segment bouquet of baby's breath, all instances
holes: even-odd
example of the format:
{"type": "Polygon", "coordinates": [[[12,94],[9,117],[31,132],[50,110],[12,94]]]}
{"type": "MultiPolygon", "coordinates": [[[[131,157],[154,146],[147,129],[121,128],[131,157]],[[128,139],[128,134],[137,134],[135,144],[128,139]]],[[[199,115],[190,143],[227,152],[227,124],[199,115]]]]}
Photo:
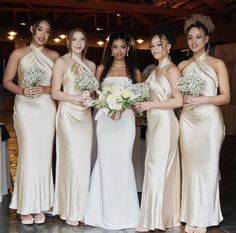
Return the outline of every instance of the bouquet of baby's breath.
{"type": "Polygon", "coordinates": [[[35,87],[40,85],[44,83],[42,82],[49,77],[48,76],[45,70],[36,66],[32,66],[24,72],[24,76],[23,83],[24,83],[26,87],[35,87]]]}
{"type": "Polygon", "coordinates": [[[93,74],[90,72],[85,71],[77,75],[75,79],[75,86],[82,91],[97,91],[99,87],[99,83],[93,74]]]}
{"type": "Polygon", "coordinates": [[[131,87],[131,91],[135,96],[134,103],[139,102],[147,101],[147,100],[149,97],[149,85],[145,83],[136,83],[138,84],[133,84],[131,87]]]}
{"type": "Polygon", "coordinates": [[[187,95],[198,96],[202,94],[206,87],[206,82],[196,73],[194,72],[190,74],[183,77],[179,79],[176,85],[176,89],[184,95],[187,95]]]}

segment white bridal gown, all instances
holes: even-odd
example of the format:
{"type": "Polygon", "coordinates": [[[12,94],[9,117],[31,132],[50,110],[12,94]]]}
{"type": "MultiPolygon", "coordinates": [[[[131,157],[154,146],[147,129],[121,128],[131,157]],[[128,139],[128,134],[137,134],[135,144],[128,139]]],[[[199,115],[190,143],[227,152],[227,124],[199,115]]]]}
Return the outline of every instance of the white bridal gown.
{"type": "MultiPolygon", "coordinates": [[[[128,109],[123,112],[120,120],[115,121],[108,117],[100,109],[97,114],[97,145],[98,152],[97,157],[92,174],[89,196],[85,211],[85,224],[93,226],[98,226],[106,229],[113,230],[132,228],[136,227],[138,222],[139,208],[135,178],[132,160],[132,153],[135,134],[135,117],[132,110],[128,109]]],[[[102,87],[119,84],[120,85],[130,85],[130,80],[126,77],[107,77],[103,82],[102,87]]]]}

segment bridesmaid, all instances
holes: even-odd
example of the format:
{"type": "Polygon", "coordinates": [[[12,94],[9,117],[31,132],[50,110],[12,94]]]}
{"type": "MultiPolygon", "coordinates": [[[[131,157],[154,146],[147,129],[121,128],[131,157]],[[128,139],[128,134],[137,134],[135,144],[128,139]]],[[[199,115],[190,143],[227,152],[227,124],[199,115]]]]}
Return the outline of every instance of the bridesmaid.
{"type": "Polygon", "coordinates": [[[187,35],[187,42],[189,47],[193,54],[191,58],[178,64],[183,76],[183,77],[196,74],[205,81],[206,87],[203,94],[197,97],[189,96],[184,96],[184,106],[180,120],[180,146],[182,158],[182,170],[183,174],[182,189],[182,194],[181,221],[186,223],[185,231],[189,233],[205,233],[208,226],[218,225],[222,219],[219,196],[219,156],[221,147],[224,137],[224,125],[221,113],[218,106],[229,103],[230,97],[230,93],[227,69],[224,62],[209,55],[206,49],[209,42],[209,33],[213,31],[214,26],[209,17],[199,15],[195,15],[185,21],[185,32],[187,35]]]}
{"type": "Polygon", "coordinates": [[[92,120],[90,108],[86,107],[82,102],[90,96],[89,92],[81,92],[75,85],[75,77],[85,71],[95,73],[95,65],[92,61],[88,60],[85,56],[87,49],[87,40],[84,31],[78,28],[74,28],[70,32],[67,40],[69,52],[57,60],[54,67],[53,72],[52,97],[60,102],[57,113],[56,120],[56,133],[57,153],[56,180],[54,210],[54,214],[59,214],[61,219],[66,220],[68,225],[76,226],[83,221],[84,209],[89,188],[90,166],[90,162],[92,142],[92,120]]]}
{"type": "Polygon", "coordinates": [[[172,62],[169,54],[174,42],[174,34],[169,27],[166,25],[158,28],[153,32],[151,42],[151,52],[154,58],[158,61],[158,65],[150,75],[146,82],[150,88],[150,98],[148,102],[136,103],[136,110],[140,112],[147,110],[147,120],[148,124],[147,133],[147,150],[145,164],[145,170],[140,213],[139,226],[136,230],[140,232],[145,232],[157,229],[164,230],[168,228],[181,225],[179,220],[180,206],[180,175],[179,152],[178,144],[179,132],[179,125],[173,109],[182,106],[183,102],[183,98],[181,94],[177,92],[175,87],[177,82],[181,75],[177,67],[172,62]]]}
{"type": "Polygon", "coordinates": [[[51,89],[51,81],[52,69],[54,62],[60,55],[56,52],[43,47],[49,38],[51,30],[51,26],[47,19],[42,18],[38,18],[30,28],[32,35],[32,40],[30,45],[26,47],[14,50],[9,59],[4,76],[3,83],[4,87],[10,91],[16,94],[14,106],[14,112],[13,117],[18,143],[19,152],[16,179],[10,208],[17,209],[17,213],[21,214],[21,220],[23,224],[43,223],[45,219],[43,212],[49,210],[53,205],[53,185],[51,165],[53,141],[55,128],[54,125],[56,110],[56,106],[50,95],[51,89]],[[35,68],[42,70],[45,74],[40,85],[33,87],[28,87],[26,77],[27,70],[35,68]],[[16,74],[18,75],[18,82],[16,85],[14,81],[16,74]],[[31,214],[35,214],[34,218],[31,214]]]}

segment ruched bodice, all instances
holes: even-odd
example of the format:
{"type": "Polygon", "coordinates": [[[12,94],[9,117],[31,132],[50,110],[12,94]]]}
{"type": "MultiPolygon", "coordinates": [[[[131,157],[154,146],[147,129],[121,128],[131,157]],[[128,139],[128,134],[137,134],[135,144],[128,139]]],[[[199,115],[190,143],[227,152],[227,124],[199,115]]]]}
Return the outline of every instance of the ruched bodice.
{"type": "Polygon", "coordinates": [[[28,69],[32,67],[38,67],[44,70],[46,73],[47,74],[43,80],[42,85],[45,86],[50,86],[51,84],[51,80],[53,64],[54,64],[53,61],[44,54],[43,55],[42,49],[43,51],[43,47],[39,47],[39,48],[36,47],[32,44],[30,44],[31,52],[30,52],[22,58],[18,67],[18,85],[25,87],[24,78],[24,74],[26,71],[28,69]]]}
{"type": "MultiPolygon", "coordinates": [[[[163,230],[175,226],[180,226],[179,216],[180,208],[180,176],[179,153],[178,143],[179,131],[179,125],[173,109],[164,109],[152,108],[147,111],[147,120],[148,124],[147,133],[147,148],[145,164],[145,170],[143,186],[140,216],[139,225],[149,229],[150,230],[159,229],[163,230]]],[[[166,77],[163,75],[156,77],[154,70],[150,75],[146,82],[149,84],[150,96],[150,101],[165,101],[172,97],[172,91],[169,83],[166,77]]]]}
{"type": "Polygon", "coordinates": [[[161,75],[161,76],[157,78],[155,74],[155,69],[150,75],[147,81],[145,82],[149,84],[150,100],[153,101],[164,101],[171,97],[172,95],[171,87],[170,86],[169,82],[164,75],[161,75]]]}
{"type": "MultiPolygon", "coordinates": [[[[224,136],[224,126],[223,121],[219,107],[211,104],[202,104],[204,105],[195,106],[194,108],[184,107],[180,119],[180,146],[182,158],[182,169],[183,173],[182,192],[182,197],[181,220],[190,224],[188,225],[205,227],[219,224],[222,219],[219,197],[218,177],[219,171],[219,155],[224,136]]],[[[206,81],[206,87],[202,95],[211,96],[216,96],[218,85],[217,76],[214,70],[205,62],[206,56],[204,53],[200,58],[196,59],[183,70],[183,77],[194,72],[206,81]]]]}

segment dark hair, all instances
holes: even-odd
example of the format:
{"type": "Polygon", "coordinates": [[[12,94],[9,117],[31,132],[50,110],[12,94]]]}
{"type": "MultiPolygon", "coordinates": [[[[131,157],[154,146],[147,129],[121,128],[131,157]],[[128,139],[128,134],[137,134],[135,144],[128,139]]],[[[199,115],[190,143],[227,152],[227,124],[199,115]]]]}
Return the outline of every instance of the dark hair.
{"type": "Polygon", "coordinates": [[[188,33],[191,29],[192,28],[197,27],[195,28],[202,29],[204,31],[205,35],[209,35],[209,32],[207,28],[204,24],[199,21],[196,21],[188,27],[187,28],[186,33],[188,33]]]}
{"type": "Polygon", "coordinates": [[[136,83],[135,72],[136,56],[134,48],[134,42],[131,36],[127,33],[122,31],[117,31],[119,32],[113,32],[109,35],[109,39],[103,53],[102,62],[101,62],[104,66],[104,68],[101,74],[100,81],[101,83],[106,76],[113,63],[114,59],[111,52],[112,45],[114,40],[122,39],[122,40],[126,41],[126,42],[129,47],[129,49],[128,56],[125,57],[126,71],[128,75],[128,77],[134,82],[132,83],[136,83]]]}
{"type": "Polygon", "coordinates": [[[159,36],[161,40],[163,38],[167,40],[169,44],[173,45],[171,46],[172,49],[172,46],[174,46],[176,39],[176,31],[170,26],[166,24],[164,25],[162,25],[154,29],[151,33],[150,37],[151,39],[155,36],[159,36]]]}
{"type": "Polygon", "coordinates": [[[79,28],[74,28],[71,30],[70,31],[67,36],[68,44],[68,48],[70,52],[71,50],[71,46],[72,38],[75,32],[80,32],[84,35],[85,39],[85,47],[82,52],[82,57],[86,57],[85,56],[87,52],[88,46],[87,37],[84,31],[85,30],[83,30],[79,28]]]}
{"type": "Polygon", "coordinates": [[[34,36],[36,32],[36,27],[40,25],[39,24],[43,21],[46,21],[49,25],[51,29],[52,27],[51,22],[45,17],[39,15],[35,18],[34,19],[31,24],[31,25],[33,28],[33,32],[34,36]]]}

